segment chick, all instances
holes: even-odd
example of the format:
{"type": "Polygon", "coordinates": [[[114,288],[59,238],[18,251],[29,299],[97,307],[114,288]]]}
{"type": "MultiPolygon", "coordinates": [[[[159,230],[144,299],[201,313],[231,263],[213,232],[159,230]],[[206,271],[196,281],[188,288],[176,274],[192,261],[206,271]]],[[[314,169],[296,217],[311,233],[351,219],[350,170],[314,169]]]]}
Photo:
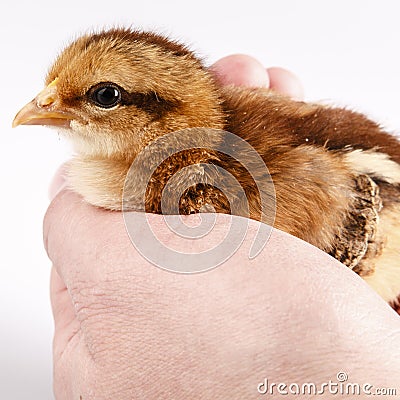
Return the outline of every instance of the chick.
{"type": "MultiPolygon", "coordinates": [[[[199,59],[186,46],[154,33],[122,29],[113,29],[80,37],[63,51],[48,72],[45,89],[16,115],[13,125],[44,125],[55,127],[72,141],[76,152],[69,169],[69,185],[91,204],[111,210],[121,210],[123,197],[129,200],[129,208],[157,213],[168,212],[168,205],[161,210],[161,193],[169,179],[180,170],[188,188],[179,199],[179,213],[186,214],[202,211],[210,206],[217,212],[232,213],[231,205],[222,191],[213,186],[218,174],[217,170],[207,170],[205,182],[191,184],[193,177],[183,167],[193,164],[210,164],[227,170],[238,180],[246,195],[247,206],[242,205],[241,197],[234,213],[270,223],[269,210],[275,206],[273,199],[266,209],[262,207],[262,196],[254,185],[254,179],[272,179],[276,196],[276,210],[275,227],[305,240],[330,254],[359,274],[387,301],[394,301],[400,292],[400,267],[398,260],[400,245],[400,143],[395,137],[383,131],[380,126],[363,115],[349,110],[296,101],[268,90],[220,86],[199,59]],[[123,193],[126,175],[132,163],[148,145],[172,132],[185,130],[193,128],[199,146],[170,157],[157,168],[148,184],[144,210],[135,199],[135,187],[128,182],[123,193]],[[213,131],[223,130],[234,133],[250,144],[262,158],[269,169],[270,177],[265,176],[265,171],[252,171],[252,177],[241,163],[218,150],[219,136],[206,136],[199,127],[213,131]]],[[[151,164],[151,152],[141,159],[143,171],[151,164]]],[[[188,141],[187,135],[182,135],[182,142],[188,141]]]]}

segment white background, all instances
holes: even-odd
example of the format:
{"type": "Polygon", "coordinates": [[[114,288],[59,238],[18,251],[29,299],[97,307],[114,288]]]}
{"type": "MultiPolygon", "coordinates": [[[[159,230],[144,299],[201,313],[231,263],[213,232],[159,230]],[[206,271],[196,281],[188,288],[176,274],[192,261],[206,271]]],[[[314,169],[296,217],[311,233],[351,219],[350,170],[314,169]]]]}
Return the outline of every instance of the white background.
{"type": "Polygon", "coordinates": [[[122,24],[145,28],[153,28],[187,42],[211,63],[225,55],[233,53],[247,53],[256,57],[266,66],[280,65],[290,69],[298,74],[305,86],[307,100],[315,100],[344,105],[367,113],[393,131],[400,131],[399,95],[400,91],[400,3],[396,0],[362,0],[242,1],[126,1],[110,0],[57,2],[56,1],[3,1],[0,7],[1,22],[0,95],[0,171],[1,185],[0,208],[1,215],[0,228],[0,399],[52,399],[51,343],[53,330],[48,292],[50,265],[42,246],[42,219],[48,205],[47,188],[56,167],[70,156],[69,148],[53,131],[40,127],[22,127],[11,131],[11,124],[14,114],[41,89],[45,73],[58,51],[76,35],[89,29],[122,24]]]}

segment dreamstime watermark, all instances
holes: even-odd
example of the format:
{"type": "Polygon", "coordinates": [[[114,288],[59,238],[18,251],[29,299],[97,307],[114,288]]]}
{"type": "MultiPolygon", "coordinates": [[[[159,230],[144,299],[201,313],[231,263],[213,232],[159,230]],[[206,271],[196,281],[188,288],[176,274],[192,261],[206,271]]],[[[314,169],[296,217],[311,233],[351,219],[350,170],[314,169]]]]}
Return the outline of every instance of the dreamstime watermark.
{"type": "Polygon", "coordinates": [[[262,395],[280,395],[284,396],[291,395],[299,395],[320,396],[325,394],[340,395],[346,395],[359,396],[363,395],[368,396],[396,396],[398,392],[396,388],[379,388],[369,383],[362,383],[364,384],[350,382],[347,373],[343,371],[339,371],[336,376],[336,379],[327,381],[323,383],[317,384],[310,382],[299,384],[300,383],[271,382],[266,378],[258,384],[257,389],[258,393],[262,395]]]}
{"type": "Polygon", "coordinates": [[[231,214],[240,217],[231,217],[229,227],[222,241],[214,243],[210,240],[208,248],[202,251],[192,252],[174,249],[162,242],[153,230],[147,214],[143,212],[134,213],[130,211],[145,211],[146,194],[158,168],[163,165],[168,168],[168,159],[182,152],[202,150],[216,152],[238,163],[253,180],[252,190],[258,195],[263,224],[259,224],[257,232],[252,239],[252,245],[248,255],[250,259],[256,257],[264,247],[270,236],[275,217],[276,208],[275,189],[267,167],[258,152],[247,142],[238,136],[226,131],[206,128],[192,128],[166,134],[155,140],[140,152],[131,166],[125,181],[123,197],[123,213],[127,232],[135,248],[149,261],[159,267],[173,272],[192,273],[207,271],[221,264],[232,256],[240,247],[249,229],[250,204],[247,194],[237,178],[232,172],[215,162],[186,165],[174,174],[164,186],[161,197],[161,213],[168,228],[175,235],[190,241],[204,240],[215,229],[216,214],[204,214],[214,211],[212,203],[201,209],[200,223],[195,226],[188,226],[183,218],[179,217],[179,203],[182,196],[188,189],[200,184],[211,186],[223,194],[229,203],[231,214]]]}

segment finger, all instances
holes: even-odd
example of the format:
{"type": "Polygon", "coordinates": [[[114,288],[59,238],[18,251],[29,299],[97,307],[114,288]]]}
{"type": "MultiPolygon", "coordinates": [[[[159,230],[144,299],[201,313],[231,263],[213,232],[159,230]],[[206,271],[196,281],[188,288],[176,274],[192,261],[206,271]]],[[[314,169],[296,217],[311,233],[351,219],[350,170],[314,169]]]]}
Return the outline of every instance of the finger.
{"type": "Polygon", "coordinates": [[[296,100],[302,100],[304,97],[304,90],[302,85],[298,77],[291,72],[283,68],[277,67],[272,67],[267,69],[269,75],[270,83],[270,88],[278,92],[289,96],[296,100]]]}
{"type": "Polygon", "coordinates": [[[112,243],[112,251],[118,252],[125,244],[128,248],[129,241],[124,226],[122,213],[115,213],[91,206],[78,195],[68,190],[63,190],[58,194],[50,205],[44,219],[44,244],[49,257],[67,288],[74,284],[78,280],[91,281],[100,271],[104,263],[99,263],[92,265],[98,254],[100,249],[110,249],[112,243]]]}
{"type": "MultiPolygon", "coordinates": [[[[148,237],[143,250],[147,254],[148,249],[146,245],[155,241],[161,245],[157,247],[161,253],[158,258],[166,257],[162,251],[172,248],[172,254],[186,252],[186,248],[195,246],[201,252],[203,247],[208,248],[210,240],[217,243],[224,238],[230,226],[229,217],[223,214],[217,214],[217,221],[222,220],[220,224],[201,240],[197,238],[184,240],[180,235],[174,233],[161,215],[146,214],[146,222],[143,221],[142,213],[129,212],[129,223],[125,226],[124,214],[120,212],[112,212],[94,207],[85,202],[79,195],[67,190],[63,190],[58,194],[49,207],[44,219],[44,242],[48,255],[65,285],[70,291],[73,298],[75,293],[80,287],[98,283],[115,271],[131,273],[146,270],[146,277],[150,277],[160,274],[162,270],[149,263],[137,250],[130,237],[139,242],[136,246],[141,246],[144,237],[148,237]],[[137,234],[130,231],[135,226],[140,226],[144,223],[148,225],[149,231],[156,232],[155,237],[144,233],[138,238],[137,234]]],[[[199,216],[194,215],[185,217],[186,223],[190,224],[190,220],[196,220],[199,216]]]]}
{"type": "Polygon", "coordinates": [[[80,324],[76,318],[75,311],[71,297],[65,284],[58,274],[55,268],[52,266],[50,282],[50,297],[55,327],[54,342],[53,344],[54,348],[54,354],[56,357],[62,353],[75,335],[80,331],[80,324]]]}
{"type": "Polygon", "coordinates": [[[51,303],[55,325],[53,344],[53,387],[58,399],[67,399],[78,398],[75,392],[77,386],[79,387],[79,379],[87,374],[87,367],[85,361],[88,359],[86,342],[81,339],[85,336],[81,330],[81,324],[76,316],[75,309],[70,294],[63,281],[58,274],[55,267],[51,269],[50,291],[51,303]]]}
{"type": "Polygon", "coordinates": [[[304,97],[304,90],[300,81],[296,75],[286,69],[278,67],[271,67],[266,70],[257,60],[250,56],[237,54],[239,55],[232,55],[222,58],[210,67],[211,70],[215,75],[219,83],[223,85],[227,85],[232,84],[236,86],[261,87],[268,87],[282,94],[287,95],[296,100],[302,100],[304,97]]]}
{"type": "Polygon", "coordinates": [[[236,86],[259,87],[269,87],[269,76],[263,65],[254,58],[250,56],[241,54],[237,54],[224,57],[212,65],[210,68],[213,73],[220,84],[224,85],[228,85],[232,84],[236,86]]]}
{"type": "Polygon", "coordinates": [[[63,163],[57,170],[53,177],[51,182],[49,186],[48,194],[49,200],[53,200],[56,196],[62,189],[66,187],[66,173],[67,163],[63,163]]]}

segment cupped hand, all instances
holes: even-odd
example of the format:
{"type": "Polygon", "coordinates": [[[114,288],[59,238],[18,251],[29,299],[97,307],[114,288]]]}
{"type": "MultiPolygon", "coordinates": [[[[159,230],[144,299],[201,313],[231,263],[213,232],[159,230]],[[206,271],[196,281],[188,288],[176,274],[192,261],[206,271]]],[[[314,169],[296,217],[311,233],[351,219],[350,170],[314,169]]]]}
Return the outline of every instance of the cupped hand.
{"type": "MultiPolygon", "coordinates": [[[[371,391],[384,387],[400,388],[399,317],[359,277],[321,251],[285,233],[274,230],[262,252],[251,261],[247,256],[259,223],[250,220],[245,239],[239,249],[219,267],[200,274],[175,274],[154,266],[141,256],[129,239],[121,213],[105,211],[88,205],[76,194],[64,189],[59,191],[61,180],[59,174],[51,191],[55,197],[45,217],[44,226],[45,245],[53,265],[51,277],[51,298],[55,323],[54,350],[54,390],[57,399],[246,399],[259,398],[267,383],[313,383],[317,385],[337,380],[338,373],[343,372],[348,376],[347,382],[372,385],[371,391]]],[[[301,86],[293,75],[282,69],[265,70],[256,60],[245,56],[234,56],[220,60],[212,67],[221,82],[274,88],[294,97],[302,98],[301,86]]],[[[171,233],[160,215],[149,215],[149,222],[159,238],[173,247],[181,247],[183,239],[171,233]]],[[[218,214],[217,224],[207,238],[208,243],[218,243],[230,228],[233,218],[247,224],[246,219],[218,214]]],[[[191,251],[202,250],[201,245],[194,243],[191,251]]],[[[304,398],[301,394],[283,397],[304,398]]],[[[327,390],[322,398],[331,398],[327,390]]],[[[188,222],[198,217],[187,216],[188,222]]],[[[279,396],[276,386],[273,394],[279,396]]]]}

